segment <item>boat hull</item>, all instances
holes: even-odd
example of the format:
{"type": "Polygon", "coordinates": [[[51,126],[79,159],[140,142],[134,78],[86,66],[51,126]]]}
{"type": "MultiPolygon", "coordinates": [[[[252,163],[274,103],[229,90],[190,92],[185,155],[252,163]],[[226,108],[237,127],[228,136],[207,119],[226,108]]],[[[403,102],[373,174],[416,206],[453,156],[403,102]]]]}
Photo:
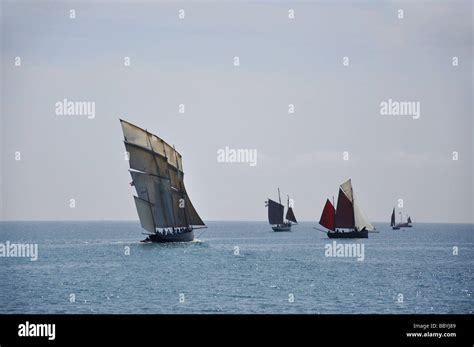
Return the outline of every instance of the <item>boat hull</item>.
{"type": "Polygon", "coordinates": [[[157,233],[149,235],[143,242],[161,243],[178,242],[190,242],[194,240],[194,234],[193,230],[189,230],[191,231],[188,231],[176,234],[170,234],[166,235],[157,233]]]}
{"type": "Polygon", "coordinates": [[[397,230],[401,228],[410,228],[413,226],[407,223],[399,223],[401,224],[397,224],[391,228],[395,229],[393,230],[397,230]]]}
{"type": "Polygon", "coordinates": [[[410,224],[406,223],[402,223],[395,225],[400,228],[403,228],[412,227],[410,224]]]}
{"type": "Polygon", "coordinates": [[[290,232],[291,230],[291,224],[280,224],[282,225],[278,225],[272,226],[273,231],[278,232],[290,232]]]}
{"type": "Polygon", "coordinates": [[[361,231],[357,231],[353,230],[355,231],[341,232],[327,232],[327,236],[330,238],[368,238],[368,231],[366,230],[361,231]]]}

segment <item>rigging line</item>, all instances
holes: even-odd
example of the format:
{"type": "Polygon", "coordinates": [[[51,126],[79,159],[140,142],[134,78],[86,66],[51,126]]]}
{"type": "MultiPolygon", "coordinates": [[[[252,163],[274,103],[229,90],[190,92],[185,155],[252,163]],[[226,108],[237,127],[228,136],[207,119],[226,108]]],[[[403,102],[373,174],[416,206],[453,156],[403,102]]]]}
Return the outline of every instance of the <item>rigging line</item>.
{"type": "Polygon", "coordinates": [[[313,227],[313,229],[315,229],[324,233],[328,233],[325,231],[323,231],[323,230],[316,227],[313,227]]]}
{"type": "Polygon", "coordinates": [[[204,229],[196,238],[196,239],[200,239],[198,238],[207,231],[207,227],[205,228],[201,228],[204,229]]]}

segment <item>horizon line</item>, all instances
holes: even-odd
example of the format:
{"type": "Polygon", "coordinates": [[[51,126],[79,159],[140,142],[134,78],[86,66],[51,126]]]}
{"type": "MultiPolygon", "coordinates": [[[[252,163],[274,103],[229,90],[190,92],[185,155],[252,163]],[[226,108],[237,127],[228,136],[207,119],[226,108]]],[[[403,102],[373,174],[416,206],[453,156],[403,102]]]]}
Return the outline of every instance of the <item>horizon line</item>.
{"type": "MultiPolygon", "coordinates": [[[[49,219],[13,219],[11,220],[0,220],[0,223],[5,222],[134,222],[141,223],[138,219],[134,220],[122,219],[89,219],[91,220],[85,219],[78,220],[70,219],[55,219],[57,220],[49,219]]],[[[414,224],[469,224],[473,225],[474,221],[470,222],[457,222],[435,221],[429,221],[431,222],[424,221],[411,223],[414,224]]],[[[259,222],[269,223],[265,220],[208,220],[204,222],[259,222]]],[[[318,224],[318,221],[308,220],[302,220],[298,223],[313,223],[318,224]]],[[[389,224],[389,221],[373,221],[370,223],[385,223],[389,224]]]]}

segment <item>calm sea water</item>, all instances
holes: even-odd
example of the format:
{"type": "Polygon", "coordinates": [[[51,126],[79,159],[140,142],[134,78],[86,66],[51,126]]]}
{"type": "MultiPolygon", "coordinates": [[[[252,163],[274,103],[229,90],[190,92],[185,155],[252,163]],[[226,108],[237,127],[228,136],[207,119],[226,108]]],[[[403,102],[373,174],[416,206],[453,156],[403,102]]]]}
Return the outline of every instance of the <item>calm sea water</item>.
{"type": "Polygon", "coordinates": [[[356,241],[364,244],[364,261],[358,261],[354,258],[331,258],[325,256],[325,245],[332,242],[322,233],[311,228],[316,223],[302,223],[294,227],[292,233],[274,233],[265,222],[208,222],[209,227],[196,242],[177,244],[142,244],[138,242],[142,237],[138,222],[0,222],[0,243],[11,242],[38,243],[39,259],[35,262],[25,258],[0,258],[0,313],[473,313],[474,225],[450,224],[416,224],[414,228],[392,231],[387,224],[375,224],[380,233],[370,234],[368,240],[356,241]],[[458,255],[453,255],[453,247],[458,247],[458,255]],[[128,245],[131,255],[124,254],[128,245]],[[76,302],[71,302],[72,293],[76,302]]]}

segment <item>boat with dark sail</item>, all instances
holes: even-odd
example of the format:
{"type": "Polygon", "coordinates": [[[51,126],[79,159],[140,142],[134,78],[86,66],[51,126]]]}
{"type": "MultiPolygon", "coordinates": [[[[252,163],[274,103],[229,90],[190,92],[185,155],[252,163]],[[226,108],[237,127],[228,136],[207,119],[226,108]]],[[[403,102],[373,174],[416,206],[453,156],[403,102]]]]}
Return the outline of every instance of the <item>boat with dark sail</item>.
{"type": "Polygon", "coordinates": [[[368,238],[368,232],[375,229],[367,219],[360,208],[356,199],[352,186],[351,179],[350,179],[340,185],[337,204],[337,208],[334,207],[334,203],[327,199],[320,219],[319,224],[327,229],[327,236],[330,238],[368,238]]]}
{"type": "Polygon", "coordinates": [[[395,215],[395,209],[394,207],[392,212],[391,219],[391,224],[390,224],[393,230],[398,230],[401,228],[396,224],[395,215]]]}
{"type": "Polygon", "coordinates": [[[403,223],[403,219],[402,212],[399,212],[400,216],[400,223],[396,223],[395,216],[395,207],[394,207],[392,212],[391,219],[391,226],[393,230],[398,230],[401,228],[411,228],[412,226],[412,221],[410,216],[407,216],[407,221],[403,223]]]}
{"type": "Polygon", "coordinates": [[[266,207],[268,207],[268,218],[269,222],[272,226],[272,229],[276,232],[287,232],[291,231],[292,223],[298,224],[292,207],[290,204],[290,200],[289,195],[287,201],[287,212],[284,221],[284,207],[281,203],[280,191],[278,187],[279,202],[274,201],[269,198],[266,202],[266,207]]]}
{"type": "Polygon", "coordinates": [[[183,175],[182,156],[173,147],[157,136],[143,129],[124,120],[120,120],[124,136],[124,143],[128,156],[132,180],[131,185],[135,187],[137,194],[134,198],[136,207],[142,228],[147,231],[147,238],[141,242],[185,242],[194,240],[194,229],[206,226],[192,204],[184,186],[183,175]]]}

